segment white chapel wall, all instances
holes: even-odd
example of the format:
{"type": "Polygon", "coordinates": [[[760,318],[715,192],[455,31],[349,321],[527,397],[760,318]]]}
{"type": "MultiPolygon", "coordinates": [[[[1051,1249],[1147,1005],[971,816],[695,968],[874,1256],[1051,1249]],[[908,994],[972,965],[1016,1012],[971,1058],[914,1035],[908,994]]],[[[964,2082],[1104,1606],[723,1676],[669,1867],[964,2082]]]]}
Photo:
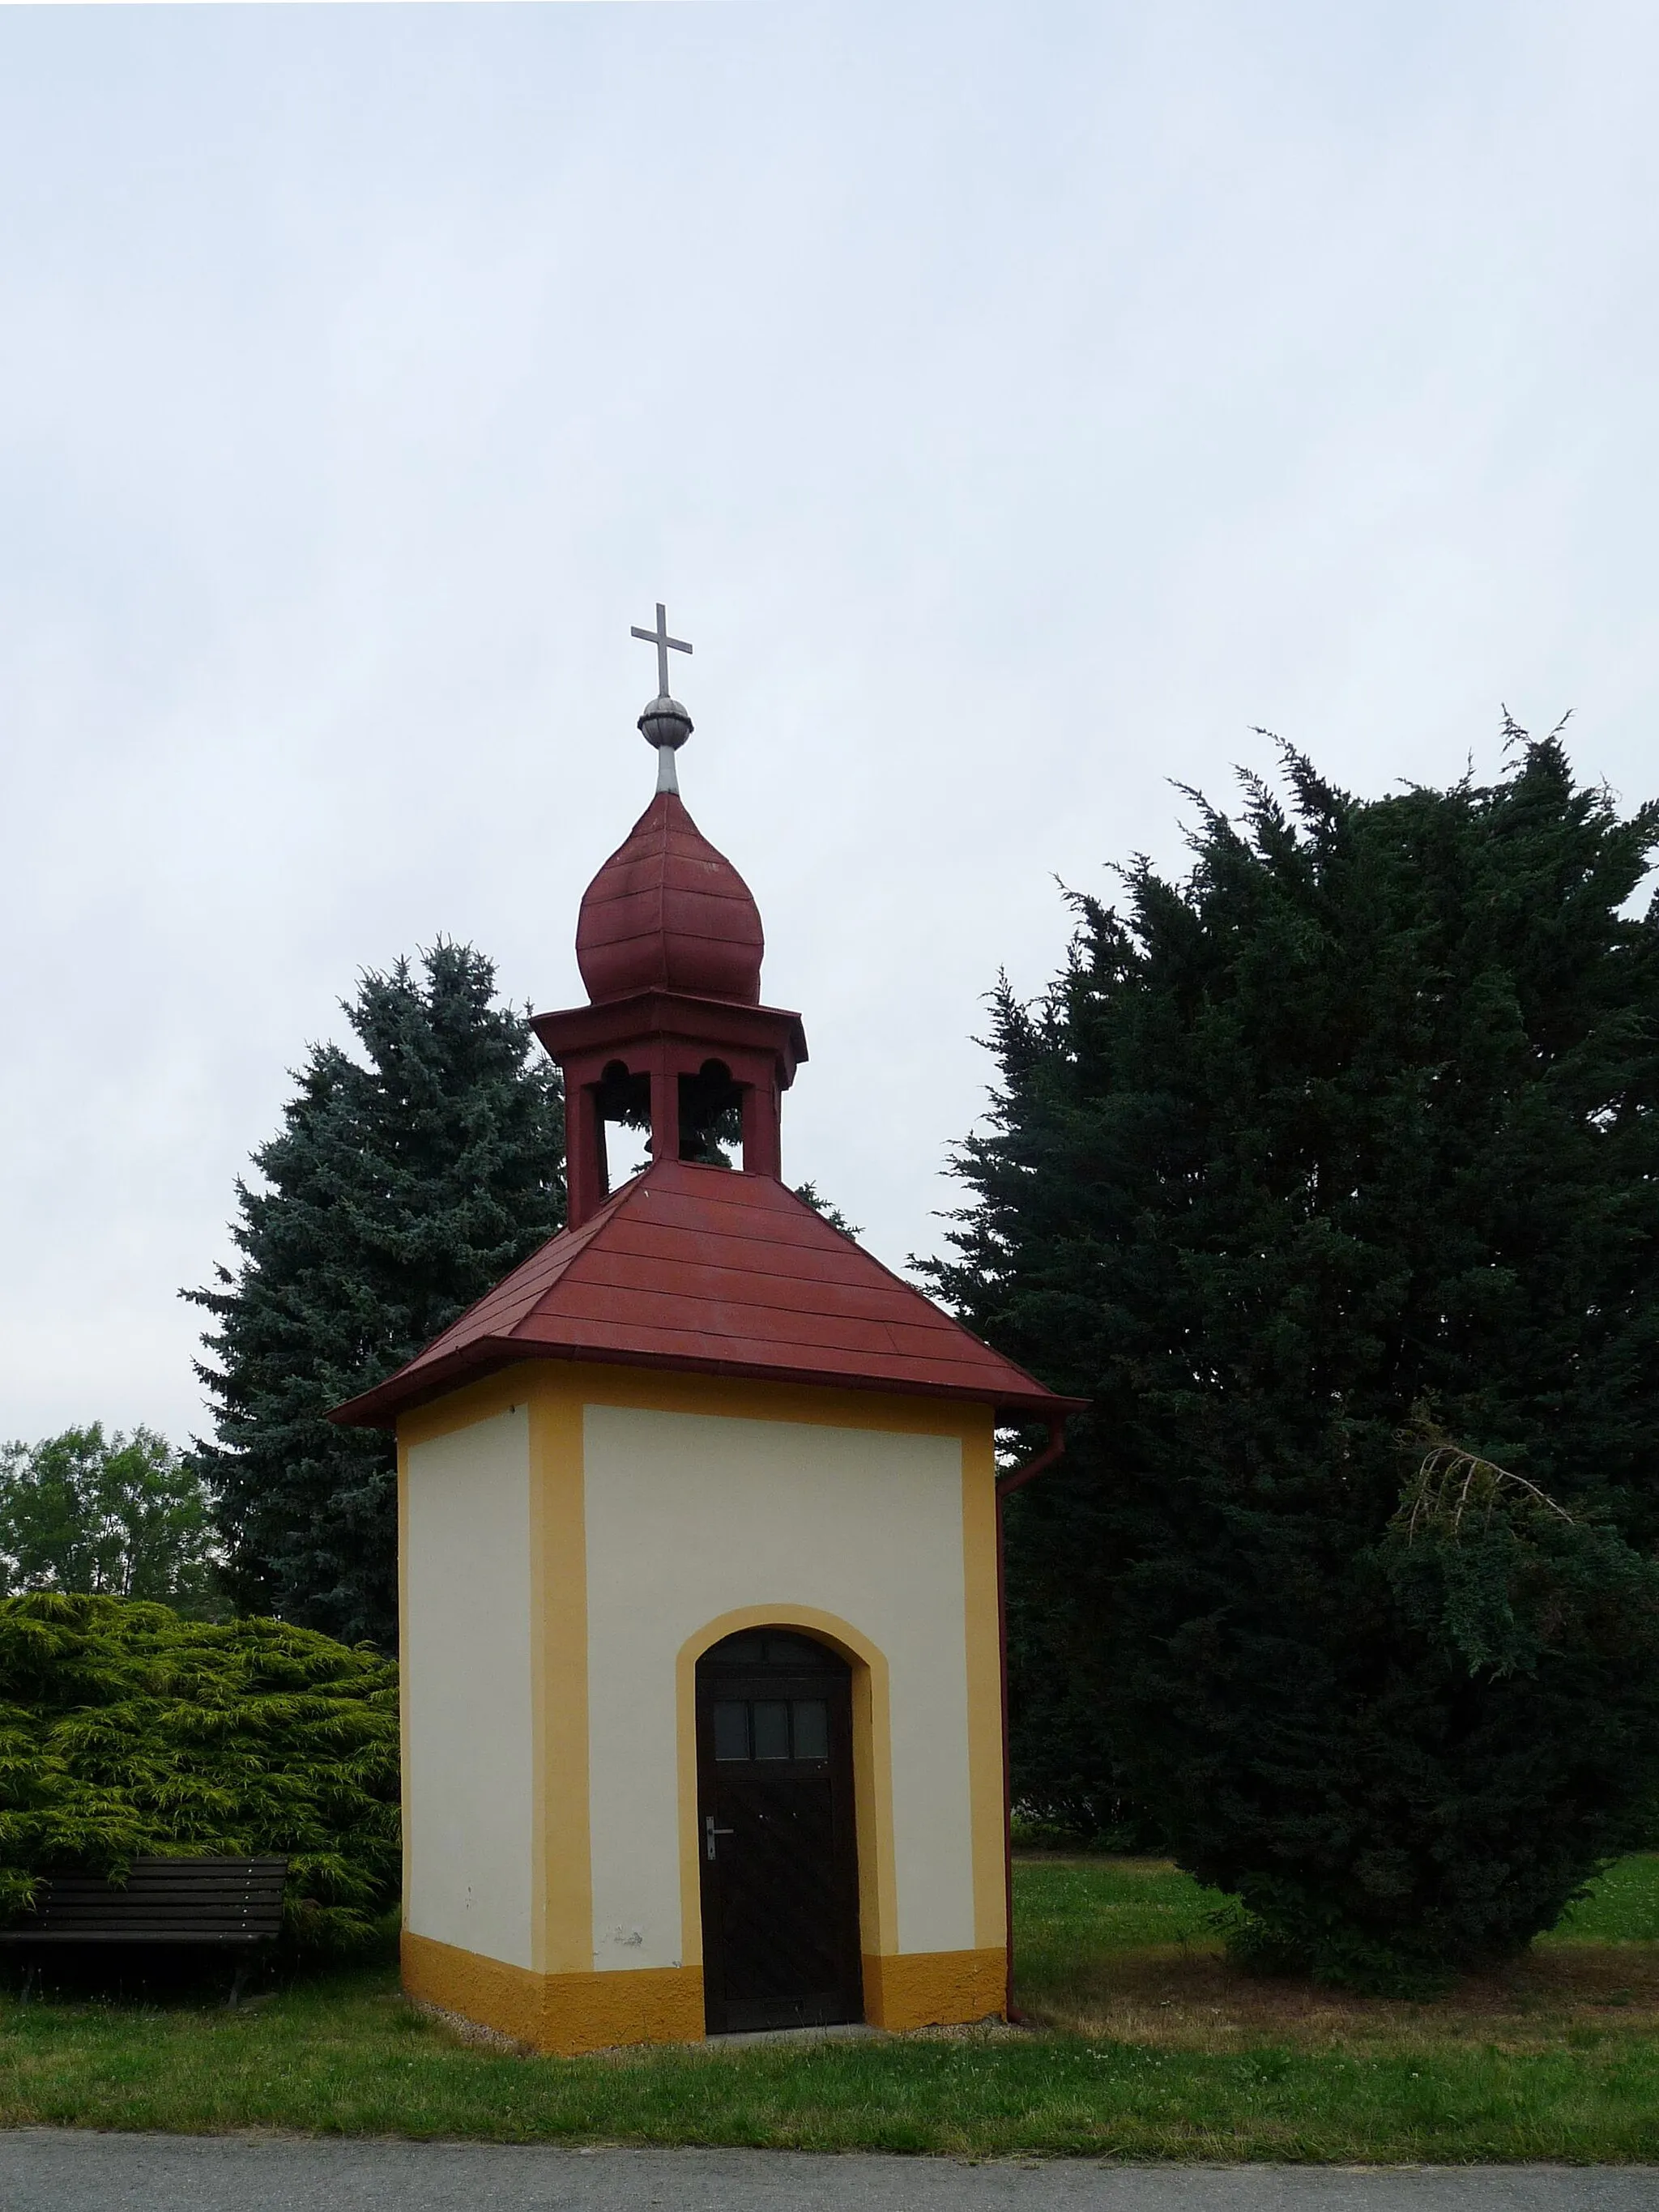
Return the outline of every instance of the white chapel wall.
{"type": "Polygon", "coordinates": [[[410,1881],[404,1915],[411,1932],[515,1965],[532,1965],[531,1910],[532,1820],[529,1444],[528,1412],[522,1407],[411,1447],[408,1453],[404,1686],[407,1734],[410,1881]]]}
{"type": "Polygon", "coordinates": [[[975,1943],[964,1630],[961,1443],[956,1438],[589,1406],[585,1412],[585,1509],[588,1558],[590,1757],[595,1966],[605,1970],[682,1963],[675,1658],[688,1638],[712,1620],[743,1607],[798,1605],[838,1615],[878,1645],[890,1662],[898,1944],[903,1953],[969,1950],[975,1943]]]}

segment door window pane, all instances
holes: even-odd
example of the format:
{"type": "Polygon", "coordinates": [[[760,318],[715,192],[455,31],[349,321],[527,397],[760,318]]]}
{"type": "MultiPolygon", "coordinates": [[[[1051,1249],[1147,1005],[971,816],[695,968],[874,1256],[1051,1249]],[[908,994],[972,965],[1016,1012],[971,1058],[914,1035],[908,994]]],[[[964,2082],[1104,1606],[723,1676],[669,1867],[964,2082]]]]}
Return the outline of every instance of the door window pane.
{"type": "Polygon", "coordinates": [[[827,1705],[823,1700],[795,1700],[793,1705],[794,1757],[799,1759],[826,1759],[829,1755],[827,1705]]]}
{"type": "Polygon", "coordinates": [[[714,1754],[717,1760],[745,1760],[750,1757],[749,1742],[748,1707],[744,1703],[720,1701],[714,1704],[713,1710],[714,1754]]]}
{"type": "Polygon", "coordinates": [[[753,1705],[754,1756],[757,1760],[787,1759],[790,1757],[789,1723],[789,1707],[787,1702],[780,1701],[757,1701],[753,1705]]]}

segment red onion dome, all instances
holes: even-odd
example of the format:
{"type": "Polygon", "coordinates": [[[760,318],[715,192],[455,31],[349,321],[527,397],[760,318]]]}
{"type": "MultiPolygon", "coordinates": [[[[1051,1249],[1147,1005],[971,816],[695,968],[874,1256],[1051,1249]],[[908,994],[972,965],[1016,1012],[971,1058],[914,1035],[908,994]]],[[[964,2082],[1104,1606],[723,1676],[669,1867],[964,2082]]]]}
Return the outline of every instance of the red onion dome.
{"type": "Polygon", "coordinates": [[[703,838],[675,792],[659,790],[621,848],[607,860],[583,896],[575,939],[579,968],[591,1002],[610,1001],[653,988],[729,1001],[758,1004],[764,941],[760,915],[752,894],[731,863],[703,838]]]}

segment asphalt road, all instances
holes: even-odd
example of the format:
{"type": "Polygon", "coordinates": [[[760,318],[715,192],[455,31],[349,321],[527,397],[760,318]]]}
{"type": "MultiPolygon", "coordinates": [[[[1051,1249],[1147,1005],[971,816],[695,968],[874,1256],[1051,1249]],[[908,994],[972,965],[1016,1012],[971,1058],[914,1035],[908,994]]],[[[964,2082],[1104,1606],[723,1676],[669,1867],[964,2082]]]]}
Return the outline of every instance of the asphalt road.
{"type": "Polygon", "coordinates": [[[642,2212],[657,2206],[679,2212],[1659,2212],[1659,2167],[1320,2168],[1316,2167],[1113,2167],[1085,2161],[962,2163],[945,2160],[736,2151],[578,2150],[478,2145],[114,2135],[32,2129],[0,2135],[0,2212],[642,2212]]]}

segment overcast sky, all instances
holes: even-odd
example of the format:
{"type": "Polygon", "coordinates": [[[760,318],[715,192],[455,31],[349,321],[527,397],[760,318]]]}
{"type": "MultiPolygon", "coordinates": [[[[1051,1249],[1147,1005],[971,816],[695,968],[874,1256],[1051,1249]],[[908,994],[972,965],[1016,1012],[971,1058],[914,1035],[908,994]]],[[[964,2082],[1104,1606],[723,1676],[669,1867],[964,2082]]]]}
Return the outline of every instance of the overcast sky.
{"type": "Polygon", "coordinates": [[[915,4],[0,9],[0,775],[6,939],[0,1127],[0,1437],[88,1419],[199,1431],[195,1311],[175,1297],[225,1253],[233,1183],[358,974],[448,933],[486,949],[516,1000],[580,1002],[571,939],[580,890],[650,797],[654,762],[633,727],[655,668],[627,633],[661,599],[696,653],[675,675],[698,728],[679,765],[689,808],[755,888],[768,930],[765,997],[804,1012],[812,1053],[787,1104],[786,1171],[817,1180],[890,1262],[936,1246],[947,1149],[981,1111],[989,1064],[971,1042],[999,966],[1034,994],[1060,962],[1069,927],[1055,879],[1098,890],[1133,850],[1181,864],[1184,781],[1227,800],[1234,763],[1269,763],[1267,724],[1358,791],[1498,771],[1500,704],[1540,729],[1572,707],[1576,763],[1632,805],[1655,790],[1656,14],[1650,4],[915,4]]]}

